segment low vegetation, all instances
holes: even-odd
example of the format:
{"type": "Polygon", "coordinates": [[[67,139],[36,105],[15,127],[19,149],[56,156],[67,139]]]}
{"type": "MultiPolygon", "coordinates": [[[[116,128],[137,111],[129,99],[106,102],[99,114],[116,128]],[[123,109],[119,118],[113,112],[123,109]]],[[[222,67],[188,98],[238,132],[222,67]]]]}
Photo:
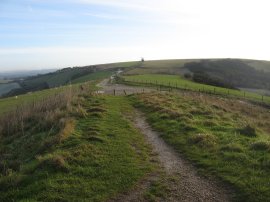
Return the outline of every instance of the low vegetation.
{"type": "Polygon", "coordinates": [[[132,107],[127,100],[121,97],[97,96],[91,93],[92,86],[87,83],[72,92],[68,89],[56,95],[49,96],[45,99],[29,105],[25,105],[7,113],[1,118],[0,147],[0,201],[103,201],[113,197],[118,193],[129,189],[142,178],[155,169],[155,165],[150,160],[151,151],[141,134],[131,126],[130,122],[122,115],[130,113],[132,107]]]}
{"type": "Polygon", "coordinates": [[[193,162],[204,175],[208,175],[215,176],[234,187],[237,194],[235,198],[236,201],[269,201],[270,195],[269,181],[270,169],[270,124],[270,114],[269,109],[247,102],[210,95],[188,92],[184,92],[180,94],[170,93],[152,93],[135,95],[130,98],[134,101],[134,105],[144,111],[153,128],[161,133],[163,139],[178,151],[185,155],[185,157],[193,162]]]}

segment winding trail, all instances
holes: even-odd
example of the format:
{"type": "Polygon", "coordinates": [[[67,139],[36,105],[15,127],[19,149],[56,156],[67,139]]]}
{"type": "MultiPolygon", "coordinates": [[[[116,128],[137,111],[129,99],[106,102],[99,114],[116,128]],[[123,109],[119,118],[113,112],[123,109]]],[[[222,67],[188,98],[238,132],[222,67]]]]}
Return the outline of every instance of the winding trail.
{"type": "MultiPolygon", "coordinates": [[[[177,153],[168,145],[164,141],[157,132],[153,130],[147,122],[143,113],[139,111],[135,110],[133,117],[131,119],[134,125],[141,133],[145,135],[146,139],[153,149],[153,152],[157,154],[157,157],[161,166],[165,170],[166,175],[171,176],[175,176],[177,180],[171,184],[171,190],[173,190],[173,194],[166,199],[166,201],[201,202],[223,202],[232,201],[231,196],[233,192],[228,188],[212,179],[208,179],[199,175],[195,167],[189,162],[184,159],[181,155],[177,153]]],[[[153,177],[149,176],[150,179],[142,182],[129,193],[125,193],[118,198],[111,201],[144,201],[142,196],[144,191],[150,184],[153,177]]],[[[125,89],[129,89],[129,91],[134,91],[138,89],[131,86],[117,85],[108,84],[108,80],[104,80],[99,86],[103,88],[105,93],[109,93],[113,89],[121,91],[125,89]]],[[[151,89],[147,89],[146,92],[152,91],[151,89]]]]}

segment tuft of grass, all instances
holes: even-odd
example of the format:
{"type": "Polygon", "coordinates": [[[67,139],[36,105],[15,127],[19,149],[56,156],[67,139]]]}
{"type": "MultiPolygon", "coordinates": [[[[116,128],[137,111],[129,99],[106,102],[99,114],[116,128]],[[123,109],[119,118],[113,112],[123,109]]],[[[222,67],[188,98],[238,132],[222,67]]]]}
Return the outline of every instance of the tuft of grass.
{"type": "Polygon", "coordinates": [[[249,125],[245,126],[244,128],[240,129],[239,130],[240,134],[244,135],[248,137],[256,137],[257,136],[256,129],[253,127],[249,125]]]}
{"type": "Polygon", "coordinates": [[[41,169],[47,169],[48,167],[51,168],[56,171],[62,171],[67,172],[68,170],[68,165],[65,160],[63,156],[58,154],[56,155],[50,155],[43,157],[37,157],[37,158],[39,162],[38,168],[41,169]]]}
{"type": "Polygon", "coordinates": [[[259,141],[252,143],[250,147],[251,147],[251,149],[258,151],[270,151],[270,141],[259,141]]]}
{"type": "Polygon", "coordinates": [[[217,143],[217,138],[215,136],[208,134],[199,134],[201,133],[193,135],[189,138],[189,142],[192,144],[194,144],[204,148],[214,147],[217,143]]]}
{"type": "Polygon", "coordinates": [[[239,145],[241,144],[234,143],[231,143],[227,144],[223,146],[222,145],[220,149],[221,151],[234,152],[239,152],[239,153],[244,151],[243,146],[239,145]]]}

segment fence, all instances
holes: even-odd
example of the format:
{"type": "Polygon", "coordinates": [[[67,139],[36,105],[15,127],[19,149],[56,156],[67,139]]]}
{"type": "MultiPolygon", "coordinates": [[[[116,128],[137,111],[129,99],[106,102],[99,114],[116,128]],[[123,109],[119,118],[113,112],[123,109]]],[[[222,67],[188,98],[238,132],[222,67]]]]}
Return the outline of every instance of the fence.
{"type": "Polygon", "coordinates": [[[152,81],[146,80],[128,79],[122,78],[121,82],[125,84],[133,85],[138,86],[144,86],[153,87],[160,91],[171,91],[175,90],[190,91],[209,94],[238,98],[262,102],[268,104],[270,104],[270,98],[269,96],[261,95],[254,93],[233,89],[229,89],[217,87],[212,87],[210,86],[206,88],[207,87],[197,87],[191,86],[187,84],[182,85],[178,83],[166,82],[152,81]]]}

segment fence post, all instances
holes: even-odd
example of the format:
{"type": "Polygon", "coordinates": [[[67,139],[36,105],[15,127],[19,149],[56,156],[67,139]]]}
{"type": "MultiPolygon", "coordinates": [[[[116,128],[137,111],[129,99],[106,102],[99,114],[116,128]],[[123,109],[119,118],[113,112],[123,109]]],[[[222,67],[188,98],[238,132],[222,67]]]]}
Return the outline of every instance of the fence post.
{"type": "Polygon", "coordinates": [[[114,88],[114,97],[116,94],[116,90],[114,88]]]}

